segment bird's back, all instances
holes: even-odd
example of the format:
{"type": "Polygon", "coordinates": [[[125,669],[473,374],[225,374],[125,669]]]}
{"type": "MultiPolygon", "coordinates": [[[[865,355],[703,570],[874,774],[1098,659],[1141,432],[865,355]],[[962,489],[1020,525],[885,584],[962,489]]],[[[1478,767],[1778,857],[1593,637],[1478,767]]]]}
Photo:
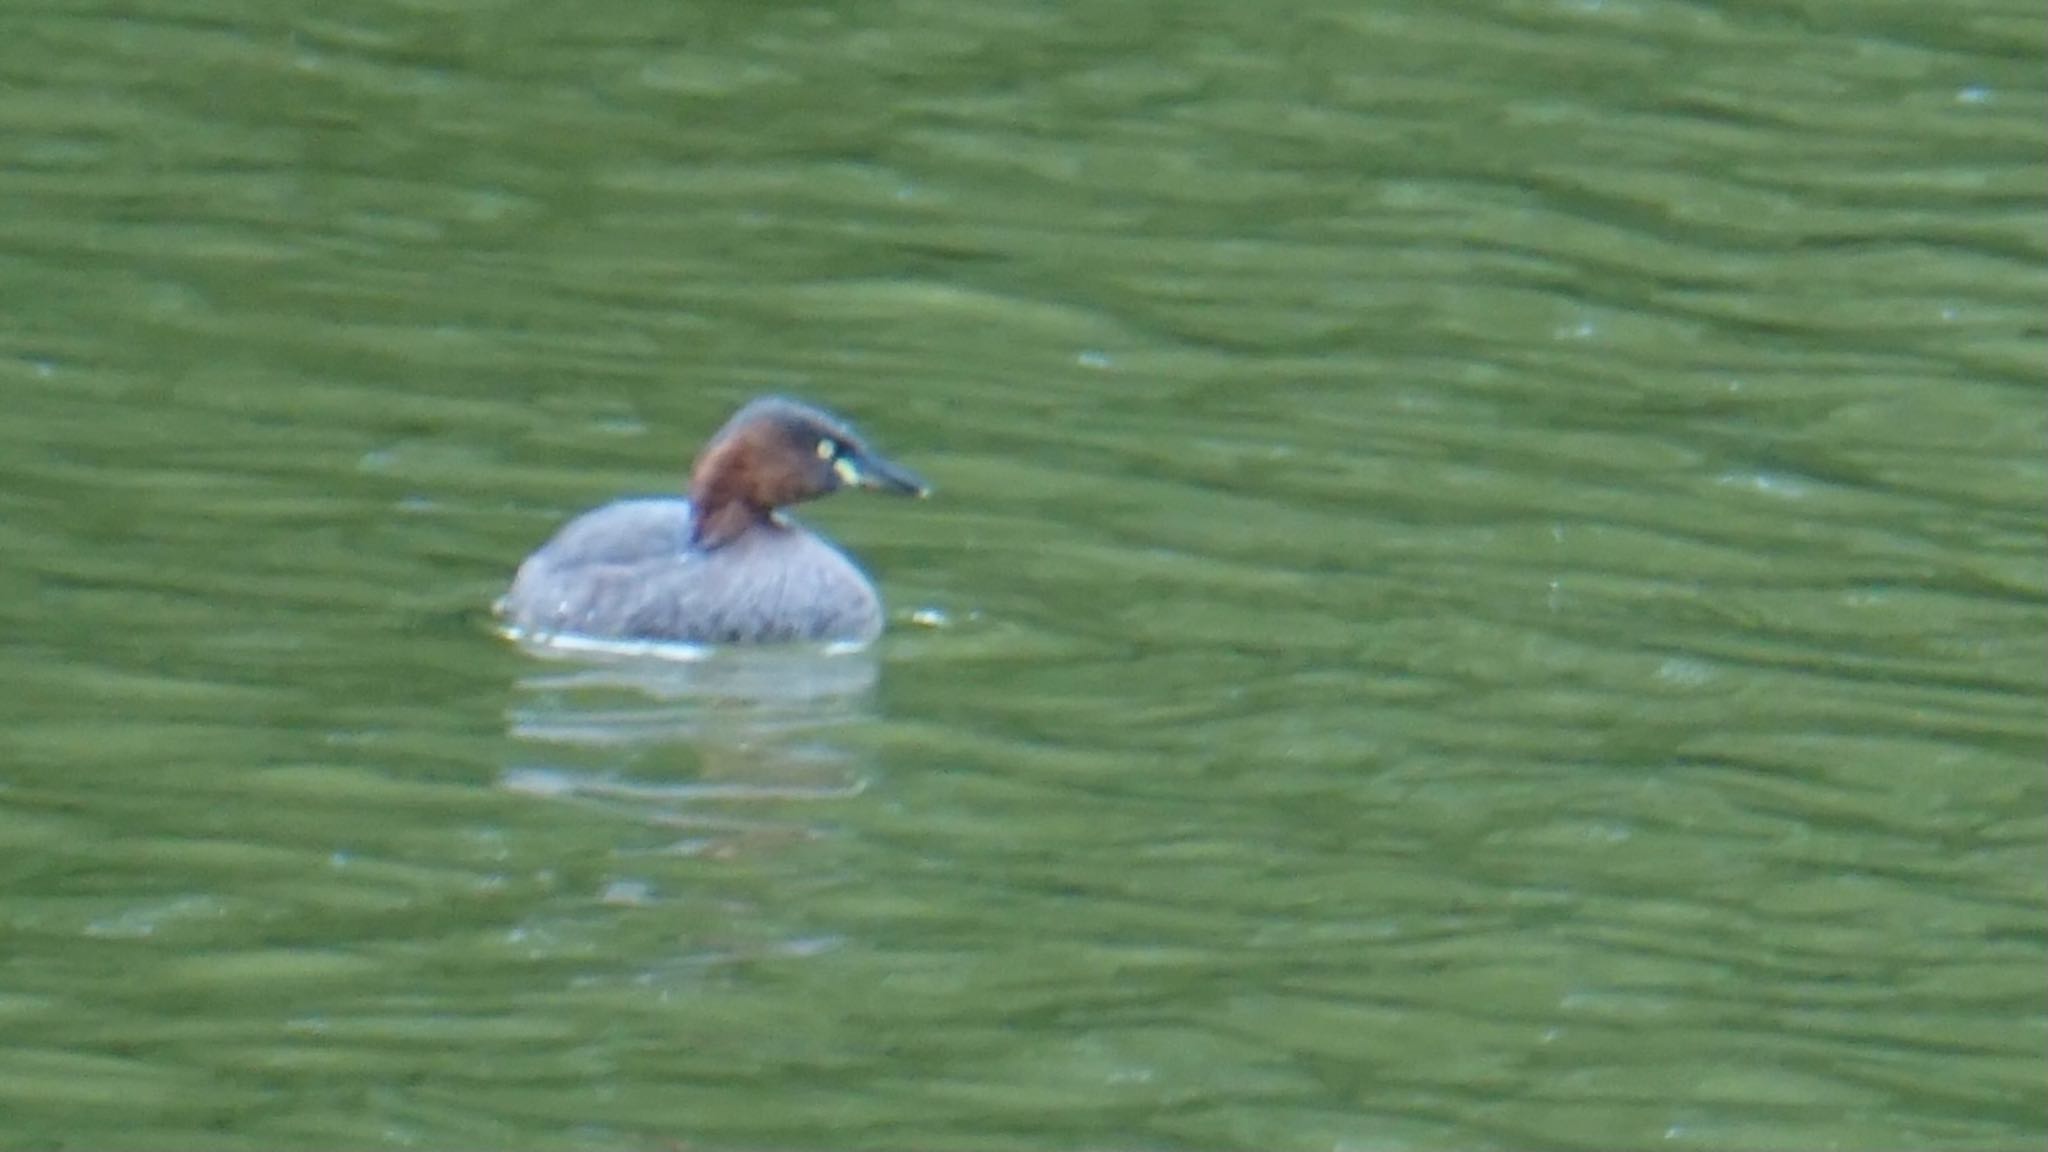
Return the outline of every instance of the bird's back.
{"type": "Polygon", "coordinates": [[[830,543],[793,524],[759,524],[714,551],[691,546],[693,511],[687,499],[629,499],[600,507],[574,519],[524,562],[497,610],[514,630],[535,638],[564,634],[602,640],[713,644],[872,640],[882,628],[880,599],[859,569],[830,543]]]}

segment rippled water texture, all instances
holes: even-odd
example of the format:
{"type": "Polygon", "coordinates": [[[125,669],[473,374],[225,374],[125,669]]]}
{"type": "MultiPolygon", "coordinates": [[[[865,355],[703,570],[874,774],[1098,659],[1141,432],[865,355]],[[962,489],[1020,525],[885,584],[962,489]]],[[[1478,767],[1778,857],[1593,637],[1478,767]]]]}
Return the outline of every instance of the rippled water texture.
{"type": "Polygon", "coordinates": [[[2048,710],[2048,355],[2048,70],[2038,3],[853,4],[18,3],[0,10],[0,956],[0,1147],[1308,1150],[2032,1148],[2048,1140],[2048,710]],[[892,632],[866,655],[665,661],[549,660],[496,636],[485,611],[520,558],[569,514],[619,493],[663,491],[738,401],[774,389],[838,407],[939,490],[922,506],[846,495],[806,511],[879,577],[892,632]]]}

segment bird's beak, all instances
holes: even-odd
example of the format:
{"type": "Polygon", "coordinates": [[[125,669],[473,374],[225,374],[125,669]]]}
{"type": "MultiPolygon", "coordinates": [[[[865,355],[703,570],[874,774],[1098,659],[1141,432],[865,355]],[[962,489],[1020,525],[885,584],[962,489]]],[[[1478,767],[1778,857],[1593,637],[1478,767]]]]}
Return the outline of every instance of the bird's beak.
{"type": "Polygon", "coordinates": [[[879,456],[869,453],[863,453],[858,456],[843,456],[834,463],[834,468],[843,483],[880,492],[924,498],[930,495],[930,488],[920,477],[879,456]]]}

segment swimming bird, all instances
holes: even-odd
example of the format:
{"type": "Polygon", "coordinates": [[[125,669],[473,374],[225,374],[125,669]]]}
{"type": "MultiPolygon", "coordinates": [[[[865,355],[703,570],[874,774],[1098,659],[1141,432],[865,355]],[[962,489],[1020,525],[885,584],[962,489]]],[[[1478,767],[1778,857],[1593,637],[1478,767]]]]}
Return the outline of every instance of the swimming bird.
{"type": "Polygon", "coordinates": [[[880,634],[884,620],[880,596],[861,569],[836,546],[787,517],[780,509],[850,487],[924,498],[930,491],[918,477],[876,453],[843,419],[798,400],[770,395],[745,404],[708,442],[692,468],[687,497],[624,498],[576,516],[523,562],[495,609],[512,634],[524,638],[731,645],[785,642],[869,642],[880,634]]]}

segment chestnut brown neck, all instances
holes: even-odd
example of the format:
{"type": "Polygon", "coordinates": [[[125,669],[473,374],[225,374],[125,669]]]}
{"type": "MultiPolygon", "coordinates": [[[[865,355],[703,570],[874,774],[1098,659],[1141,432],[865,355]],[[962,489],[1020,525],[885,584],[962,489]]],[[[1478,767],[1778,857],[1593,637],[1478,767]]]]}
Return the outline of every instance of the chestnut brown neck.
{"type": "Polygon", "coordinates": [[[705,551],[714,550],[730,543],[752,529],[773,524],[772,512],[741,501],[729,501],[717,504],[703,504],[692,498],[693,515],[692,546],[705,551]]]}
{"type": "Polygon", "coordinates": [[[692,546],[707,550],[725,546],[754,527],[772,524],[774,491],[772,469],[765,466],[765,446],[756,442],[761,437],[744,427],[714,441],[699,458],[692,472],[689,494],[693,515],[692,546]]]}

